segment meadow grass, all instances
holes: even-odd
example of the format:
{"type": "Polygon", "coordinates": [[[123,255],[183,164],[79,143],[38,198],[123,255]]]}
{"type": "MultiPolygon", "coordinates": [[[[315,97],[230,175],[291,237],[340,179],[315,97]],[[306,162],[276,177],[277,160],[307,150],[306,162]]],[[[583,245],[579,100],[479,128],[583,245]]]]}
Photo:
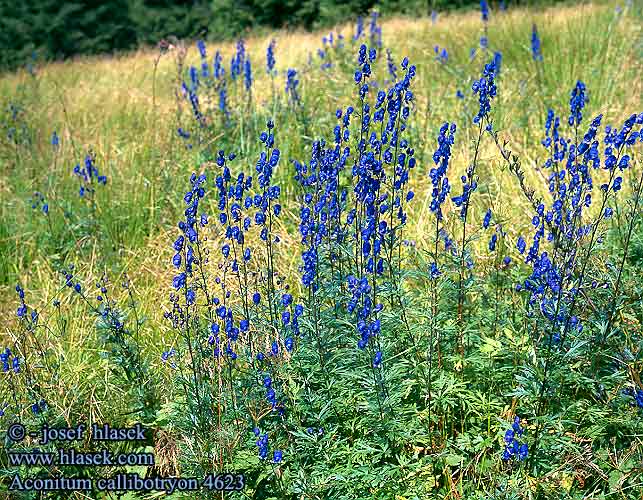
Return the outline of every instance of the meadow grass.
{"type": "MultiPolygon", "coordinates": [[[[255,82],[249,99],[239,83],[229,88],[232,121],[228,127],[218,113],[208,117],[210,130],[205,141],[198,143],[188,102],[180,96],[177,61],[198,66],[198,50],[189,42],[177,41],[163,54],[153,47],[117,56],[85,57],[37,66],[35,76],[25,71],[0,76],[0,102],[21,104],[30,147],[3,145],[0,151],[0,251],[0,313],[5,320],[0,328],[0,346],[16,342],[15,283],[20,283],[28,293],[30,305],[59,323],[42,342],[61,360],[59,379],[51,381],[49,405],[62,421],[112,421],[127,415],[130,388],[115,383],[114,369],[80,299],[68,298],[57,268],[73,263],[84,288],[91,289],[105,272],[116,286],[127,277],[136,293],[137,311],[146,320],[138,341],[141,356],[150,361],[150,379],[163,386],[169,376],[160,355],[177,342],[176,334],[163,316],[173,275],[171,246],[183,208],[182,199],[190,172],[211,172],[215,167],[209,149],[238,153],[240,164],[252,169],[262,147],[256,138],[268,119],[273,118],[282,159],[274,174],[282,189],[283,212],[278,231],[287,250],[280,253],[277,266],[296,294],[304,294],[297,272],[301,264],[297,231],[300,189],[293,180],[292,160],[308,161],[312,140],[323,137],[331,142],[336,110],[355,102],[352,47],[330,55],[336,67],[322,72],[316,53],[324,33],[281,32],[265,37],[246,36],[246,49],[253,64],[255,82]],[[107,189],[97,188],[95,220],[99,228],[88,227],[88,208],[78,202],[78,187],[71,170],[92,150],[98,170],[108,178],[107,189]],[[302,105],[298,112],[287,105],[284,90],[286,69],[297,68],[302,105]],[[50,200],[50,224],[28,201],[36,190],[50,200]],[[274,37],[278,74],[273,80],[265,71],[265,49],[274,37]],[[177,135],[177,127],[192,127],[191,149],[177,135]],[[60,147],[54,151],[49,140],[55,130],[60,137],[60,147]],[[64,316],[51,302],[63,300],[64,316]],[[78,219],[64,214],[86,213],[78,219]]],[[[497,96],[492,103],[495,129],[521,159],[526,182],[544,196],[548,188],[541,167],[547,152],[540,146],[549,107],[566,116],[570,92],[578,79],[586,83],[589,100],[583,111],[587,121],[602,112],[605,123],[619,124],[633,112],[641,112],[641,13],[636,6],[616,11],[614,2],[568,4],[542,9],[524,7],[493,11],[488,28],[489,49],[479,48],[482,25],[477,11],[442,14],[434,24],[429,17],[382,19],[383,48],[390,49],[397,64],[404,55],[417,67],[414,107],[407,134],[419,163],[409,183],[415,194],[403,235],[411,244],[407,259],[422,262],[421,253],[433,246],[430,168],[438,129],[443,122],[457,122],[458,130],[451,163],[454,191],[460,189],[457,178],[477,156],[480,186],[472,200],[472,219],[481,220],[487,207],[493,207],[495,221],[503,222],[509,243],[529,229],[531,206],[491,140],[485,140],[475,152],[477,128],[470,123],[479,106],[470,86],[496,50],[503,54],[497,96]],[[533,23],[541,36],[544,63],[532,60],[530,38],[533,23]],[[436,60],[435,46],[449,50],[446,64],[436,60]]],[[[494,275],[496,257],[486,252],[487,240],[474,230],[472,245],[476,259],[475,275],[494,275]]],[[[462,483],[485,480],[467,474],[483,456],[477,454],[441,491],[442,498],[461,498],[462,483]]],[[[527,329],[519,332],[503,330],[498,338],[484,331],[490,349],[500,340],[519,353],[528,351],[527,329]]],[[[547,495],[582,476],[569,467],[549,472],[552,491],[536,494],[547,495]]],[[[509,417],[514,407],[479,393],[479,414],[494,412],[509,417]]],[[[630,301],[640,299],[640,275],[635,270],[623,286],[630,301]]],[[[460,232],[456,207],[445,208],[445,226],[452,235],[460,232]]],[[[381,83],[388,78],[384,49],[374,65],[374,80],[381,83]]],[[[624,174],[625,191],[631,192],[641,163],[624,174]]],[[[471,301],[492,306],[481,287],[470,290],[471,301]]],[[[233,42],[218,45],[226,66],[236,50],[233,42]]],[[[164,413],[176,411],[173,392],[162,395],[164,413]]],[[[426,468],[425,494],[430,494],[438,472],[426,468]]],[[[640,331],[640,310],[627,316],[634,330],[640,331]]],[[[352,23],[334,29],[350,38],[352,23]]],[[[175,457],[163,465],[176,472],[179,459],[175,457]]],[[[171,444],[157,450],[160,456],[171,455],[171,444]]],[[[120,301],[127,300],[127,290],[115,291],[120,301]]],[[[516,268],[507,281],[521,281],[516,268]]],[[[457,465],[453,453],[443,467],[457,465]]],[[[156,421],[174,427],[162,414],[156,421]]],[[[422,295],[424,285],[411,282],[422,295]]],[[[453,317],[446,329],[457,329],[453,317]]],[[[523,307],[518,299],[512,299],[514,308],[523,307]]],[[[208,45],[210,61],[216,47],[208,45]]]]}

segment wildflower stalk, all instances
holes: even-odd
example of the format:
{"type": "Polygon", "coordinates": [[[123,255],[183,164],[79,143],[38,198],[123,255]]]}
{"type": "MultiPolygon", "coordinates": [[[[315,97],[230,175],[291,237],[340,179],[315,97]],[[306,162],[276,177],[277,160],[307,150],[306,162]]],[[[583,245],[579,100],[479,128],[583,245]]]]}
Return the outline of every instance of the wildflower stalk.
{"type": "Polygon", "coordinates": [[[634,201],[624,245],[623,254],[618,268],[617,279],[608,309],[608,320],[601,339],[601,347],[605,344],[613,326],[613,322],[617,307],[622,279],[622,274],[628,254],[632,235],[635,227],[638,222],[637,215],[641,197],[643,190],[643,168],[639,178],[638,184],[636,185],[634,201]]]}
{"type": "MultiPolygon", "coordinates": [[[[463,223],[463,227],[461,243],[461,252],[459,266],[458,291],[458,299],[457,310],[459,326],[458,349],[463,358],[465,354],[464,343],[464,327],[465,323],[464,312],[465,290],[464,289],[464,276],[465,258],[468,240],[467,239],[467,222],[470,204],[470,195],[465,198],[461,212],[461,216],[463,223]]],[[[479,151],[481,140],[483,133],[483,124],[481,119],[479,124],[479,131],[474,152],[473,164],[468,168],[466,181],[468,186],[473,186],[479,151]]]]}

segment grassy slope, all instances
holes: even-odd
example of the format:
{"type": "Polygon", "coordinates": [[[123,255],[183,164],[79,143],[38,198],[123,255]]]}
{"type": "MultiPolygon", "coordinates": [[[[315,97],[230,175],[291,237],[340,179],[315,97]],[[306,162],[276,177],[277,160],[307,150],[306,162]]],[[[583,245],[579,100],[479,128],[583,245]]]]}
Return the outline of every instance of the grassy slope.
{"type": "MultiPolygon", "coordinates": [[[[190,172],[203,168],[195,150],[187,151],[176,137],[175,50],[161,58],[154,85],[155,50],[145,50],[122,57],[85,58],[39,67],[36,83],[26,73],[4,76],[0,82],[0,96],[4,102],[22,86],[28,107],[28,121],[38,138],[36,147],[15,160],[5,157],[0,172],[2,260],[0,296],[0,316],[13,319],[16,303],[12,288],[19,279],[28,291],[28,302],[46,312],[59,290],[52,266],[37,249],[43,244],[44,220],[32,212],[26,200],[34,190],[44,191],[51,200],[75,200],[77,188],[70,171],[89,147],[97,153],[99,169],[109,176],[108,189],[99,195],[100,213],[114,251],[106,266],[116,284],[125,269],[132,278],[150,323],[142,334],[154,360],[170,342],[160,306],[165,300],[172,274],[169,262],[180,200],[190,172]],[[49,152],[48,138],[54,129],[62,136],[62,149],[55,160],[49,152]]],[[[641,106],[640,22],[630,13],[618,20],[612,3],[552,8],[540,13],[537,9],[516,9],[506,13],[493,12],[489,28],[490,50],[502,50],[503,66],[498,98],[494,100],[497,124],[527,167],[537,161],[546,107],[553,106],[565,116],[570,90],[579,78],[587,84],[590,97],[587,116],[605,112],[608,123],[615,123],[641,106]],[[546,64],[539,70],[530,55],[531,23],[538,24],[546,64]]],[[[482,63],[480,52],[472,64],[468,51],[477,44],[482,30],[478,12],[441,16],[435,26],[429,19],[392,19],[383,21],[384,47],[390,47],[397,61],[406,54],[418,67],[412,137],[422,161],[413,182],[418,192],[407,235],[421,246],[426,245],[424,226],[428,212],[427,173],[439,125],[445,120],[456,121],[459,126],[452,177],[458,190],[457,176],[469,162],[474,129],[470,125],[470,114],[477,104],[470,91],[471,78],[479,74],[482,63]],[[434,45],[449,49],[449,63],[443,66],[434,59],[434,45]],[[457,88],[468,93],[464,102],[455,98],[457,88]]],[[[53,403],[58,406],[73,405],[74,399],[103,402],[109,390],[107,362],[98,361],[93,330],[83,323],[87,315],[79,315],[68,330],[70,337],[53,344],[67,354],[68,386],[76,389],[53,403]]],[[[310,136],[331,138],[335,109],[354,103],[350,74],[315,70],[301,74],[301,90],[311,121],[310,136]]],[[[501,217],[524,213],[525,206],[513,181],[498,160],[491,143],[482,147],[480,175],[501,217]]],[[[278,91],[283,90],[285,68],[305,68],[308,56],[321,46],[321,33],[277,33],[278,91]]],[[[310,142],[293,118],[277,120],[277,141],[283,153],[278,175],[283,181],[291,175],[290,158],[306,159],[310,142]]],[[[246,43],[257,74],[252,121],[263,122],[269,113],[271,80],[263,73],[267,38],[249,38],[246,43]]],[[[252,165],[258,149],[257,141],[249,142],[240,131],[255,125],[237,123],[232,131],[215,127],[217,140],[247,158],[236,165],[252,165]]],[[[89,285],[105,271],[99,248],[90,246],[70,255],[89,285]]],[[[62,210],[52,202],[52,215],[59,214],[56,231],[63,232],[62,210]]],[[[542,184],[539,173],[528,167],[528,179],[533,184],[542,184]]],[[[0,337],[11,337],[11,319],[0,327],[0,337]]],[[[284,257],[294,272],[299,262],[295,252],[284,257]]],[[[230,44],[220,47],[227,62],[235,47],[230,44]]],[[[507,229],[513,242],[521,225],[512,224],[507,229]]],[[[381,58],[376,72],[386,77],[385,58],[381,58]]],[[[85,410],[98,419],[99,405],[89,405],[85,410]]],[[[197,52],[191,46],[187,59],[197,62],[197,52]]],[[[480,195],[475,210],[480,217],[483,200],[480,195]]],[[[294,217],[296,205],[293,201],[286,209],[294,217]]],[[[64,307],[83,309],[73,300],[64,307]]],[[[348,34],[353,28],[345,25],[338,30],[348,34]]],[[[286,244],[297,239],[292,230],[286,244]]],[[[181,124],[190,121],[186,109],[181,124]]],[[[65,237],[74,244],[73,234],[65,237]]]]}

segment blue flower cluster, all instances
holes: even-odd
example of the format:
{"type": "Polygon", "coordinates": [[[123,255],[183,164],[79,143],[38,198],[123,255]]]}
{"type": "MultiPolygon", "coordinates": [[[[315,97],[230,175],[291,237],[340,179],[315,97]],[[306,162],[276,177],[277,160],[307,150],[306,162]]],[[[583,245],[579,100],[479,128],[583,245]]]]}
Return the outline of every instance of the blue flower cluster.
{"type": "Polygon", "coordinates": [[[327,70],[333,66],[333,62],[334,56],[340,55],[344,48],[344,34],[331,32],[326,36],[322,37],[322,47],[316,51],[321,63],[320,68],[323,71],[327,70]]]}
{"type": "MultiPolygon", "coordinates": [[[[346,111],[343,127],[336,126],[335,131],[336,136],[335,147],[326,149],[324,141],[314,141],[312,148],[312,156],[309,164],[302,164],[295,160],[296,179],[307,191],[302,200],[299,229],[304,247],[302,254],[303,265],[301,269],[303,285],[314,292],[318,289],[317,273],[320,248],[325,238],[340,244],[345,237],[339,222],[342,204],[346,202],[347,190],[338,193],[340,172],[344,170],[350,150],[347,145],[342,149],[342,144],[348,141],[350,133],[348,127],[354,109],[350,108],[346,111]]],[[[341,117],[342,111],[338,109],[337,116],[341,117]]]]}
{"type": "Polygon", "coordinates": [[[298,90],[299,81],[297,78],[297,70],[290,68],[287,70],[285,91],[288,97],[289,102],[294,106],[299,106],[301,102],[300,96],[298,90]]]}
{"type": "Polygon", "coordinates": [[[491,109],[490,100],[496,96],[497,88],[495,82],[495,77],[497,73],[497,69],[493,60],[491,63],[486,64],[481,78],[473,83],[472,88],[473,92],[478,95],[479,103],[479,110],[474,119],[474,123],[478,123],[486,117],[487,117],[491,109]]]}
{"type": "Polygon", "coordinates": [[[354,183],[354,207],[349,213],[349,218],[355,222],[355,245],[360,251],[358,255],[358,277],[349,276],[349,288],[354,295],[350,303],[356,305],[360,299],[364,301],[363,308],[358,310],[358,328],[361,334],[360,347],[365,347],[369,336],[379,330],[379,321],[366,321],[372,312],[376,314],[379,310],[378,306],[369,302],[366,290],[372,287],[375,294],[377,276],[384,273],[384,259],[381,253],[388,244],[390,250],[395,237],[396,228],[404,225],[406,221],[405,205],[414,197],[413,191],[406,191],[410,171],[415,165],[414,151],[402,137],[410,111],[409,105],[414,98],[410,88],[411,82],[415,75],[415,66],[410,66],[406,57],[400,64],[405,73],[404,78],[393,85],[388,92],[378,91],[373,111],[366,99],[369,89],[367,79],[371,73],[370,64],[377,58],[374,48],[367,52],[366,45],[361,45],[358,61],[362,67],[354,74],[361,101],[361,114],[360,141],[358,145],[358,157],[352,172],[354,183]],[[371,124],[382,123],[380,136],[370,130],[371,124]],[[373,274],[372,283],[366,277],[373,274]]]}
{"type": "MultiPolygon", "coordinates": [[[[259,452],[260,459],[264,460],[268,457],[269,449],[269,441],[267,432],[262,434],[259,428],[255,427],[253,430],[254,435],[258,438],[256,442],[257,447],[259,452]]],[[[280,463],[283,459],[283,452],[280,450],[273,450],[273,463],[280,463]]]]}
{"type": "Polygon", "coordinates": [[[523,437],[524,430],[520,425],[520,418],[516,416],[511,428],[506,431],[504,438],[505,448],[502,455],[503,461],[508,461],[512,459],[516,459],[519,461],[523,461],[528,457],[529,449],[526,442],[521,442],[521,438],[523,437]]]}
{"type": "Polygon", "coordinates": [[[252,71],[250,59],[249,58],[245,60],[244,65],[244,85],[245,89],[247,92],[251,92],[253,78],[252,80],[252,71]]]}
{"type": "Polygon", "coordinates": [[[628,388],[623,390],[623,394],[632,398],[631,404],[639,408],[643,408],[643,389],[638,388],[628,388]]]}
{"type": "Polygon", "coordinates": [[[487,0],[480,0],[480,4],[481,16],[484,23],[488,22],[489,16],[489,6],[487,0]]]}
{"type": "Polygon", "coordinates": [[[500,73],[501,68],[502,64],[502,53],[498,51],[495,51],[493,55],[493,64],[495,68],[495,74],[497,77],[500,73]]]}
{"type": "Polygon", "coordinates": [[[74,167],[73,172],[81,181],[81,185],[79,189],[79,194],[82,198],[88,193],[93,196],[94,193],[94,187],[95,183],[105,185],[107,182],[107,178],[105,175],[101,175],[95,165],[94,158],[90,155],[86,155],[82,168],[80,164],[78,164],[74,167]]]}
{"type": "Polygon", "coordinates": [[[245,43],[243,39],[238,39],[236,47],[236,53],[232,56],[230,68],[230,75],[233,81],[240,77],[244,70],[246,58],[245,43]]]}
{"type": "Polygon", "coordinates": [[[576,84],[575,88],[572,90],[570,100],[570,114],[568,122],[572,126],[581,124],[582,119],[582,111],[588,99],[587,99],[585,94],[586,86],[580,79],[576,84]]]}
{"type": "Polygon", "coordinates": [[[532,26],[531,45],[532,57],[534,61],[543,61],[543,57],[541,47],[541,41],[537,29],[536,24],[533,24],[532,26]]]}
{"type": "Polygon", "coordinates": [[[49,206],[43,194],[39,192],[35,192],[31,200],[31,205],[32,209],[40,209],[44,215],[48,215],[49,210],[49,206]]]}
{"type": "Polygon", "coordinates": [[[434,51],[436,55],[435,58],[440,63],[444,64],[449,61],[448,60],[449,57],[446,48],[441,48],[437,45],[434,46],[434,51]]]}
{"type": "Polygon", "coordinates": [[[276,73],[275,66],[276,62],[275,59],[275,55],[274,51],[276,43],[273,38],[269,44],[266,50],[266,72],[272,76],[276,73]]]}
{"type": "Polygon", "coordinates": [[[11,370],[15,373],[19,373],[21,369],[20,365],[20,361],[18,356],[14,356],[11,350],[7,347],[4,351],[0,352],[0,363],[2,363],[2,371],[6,373],[11,370]]]}
{"type": "Polygon", "coordinates": [[[371,19],[369,27],[370,31],[370,45],[380,48],[382,47],[382,28],[377,23],[379,17],[379,13],[374,10],[371,14],[371,19]]]}
{"type": "MultiPolygon", "coordinates": [[[[550,169],[549,186],[552,202],[548,209],[543,202],[537,205],[532,220],[534,231],[532,242],[528,250],[525,238],[519,236],[517,248],[521,255],[526,253],[525,262],[532,264],[532,274],[516,288],[530,293],[529,305],[551,324],[551,339],[558,343],[570,329],[580,332],[583,328],[581,322],[574,312],[576,301],[584,282],[585,265],[580,256],[591,252],[595,241],[600,219],[611,217],[612,209],[608,206],[610,198],[620,191],[622,180],[621,172],[629,167],[629,156],[624,152],[640,138],[640,132],[634,130],[635,125],[643,122],[643,114],[630,116],[620,128],[605,127],[604,149],[601,154],[597,133],[602,121],[602,114],[593,119],[578,144],[576,138],[565,139],[560,132],[560,119],[549,109],[545,125],[545,137],[542,142],[549,152],[549,157],[544,164],[545,168],[550,169]],[[584,215],[594,202],[595,195],[594,183],[602,169],[609,178],[600,184],[599,219],[583,223],[588,217],[584,215]],[[550,248],[543,248],[546,243],[550,248]]],[[[582,110],[585,104],[585,85],[579,81],[572,92],[569,124],[578,127],[582,120],[582,110]]]]}
{"type": "Polygon", "coordinates": [[[358,16],[356,22],[356,26],[355,33],[353,37],[354,42],[355,41],[359,40],[363,35],[364,37],[364,20],[362,16],[358,16]]]}

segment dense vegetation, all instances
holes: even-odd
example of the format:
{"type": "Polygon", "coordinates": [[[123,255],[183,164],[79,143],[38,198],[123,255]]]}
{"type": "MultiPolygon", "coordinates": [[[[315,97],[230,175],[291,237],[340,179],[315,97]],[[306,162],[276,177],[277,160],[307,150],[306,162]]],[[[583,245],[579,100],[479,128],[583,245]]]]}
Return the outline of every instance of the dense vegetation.
{"type": "MultiPolygon", "coordinates": [[[[492,10],[482,1],[480,11],[387,20],[375,13],[325,34],[279,32],[220,45],[169,40],[155,51],[30,66],[0,79],[0,311],[4,320],[0,335],[0,494],[10,498],[114,498],[96,491],[40,493],[11,489],[16,476],[108,478],[123,471],[149,478],[198,477],[229,471],[245,474],[243,492],[173,492],[172,498],[340,499],[639,498],[643,482],[643,294],[643,201],[640,8],[629,4],[579,5],[542,11],[524,9],[492,10]],[[18,421],[26,427],[141,423],[149,432],[146,442],[95,443],[85,439],[63,445],[80,451],[153,452],[154,467],[17,466],[10,463],[11,453],[58,446],[12,437],[8,429],[18,421]]],[[[158,498],[159,492],[142,491],[123,498],[158,498]]]]}

